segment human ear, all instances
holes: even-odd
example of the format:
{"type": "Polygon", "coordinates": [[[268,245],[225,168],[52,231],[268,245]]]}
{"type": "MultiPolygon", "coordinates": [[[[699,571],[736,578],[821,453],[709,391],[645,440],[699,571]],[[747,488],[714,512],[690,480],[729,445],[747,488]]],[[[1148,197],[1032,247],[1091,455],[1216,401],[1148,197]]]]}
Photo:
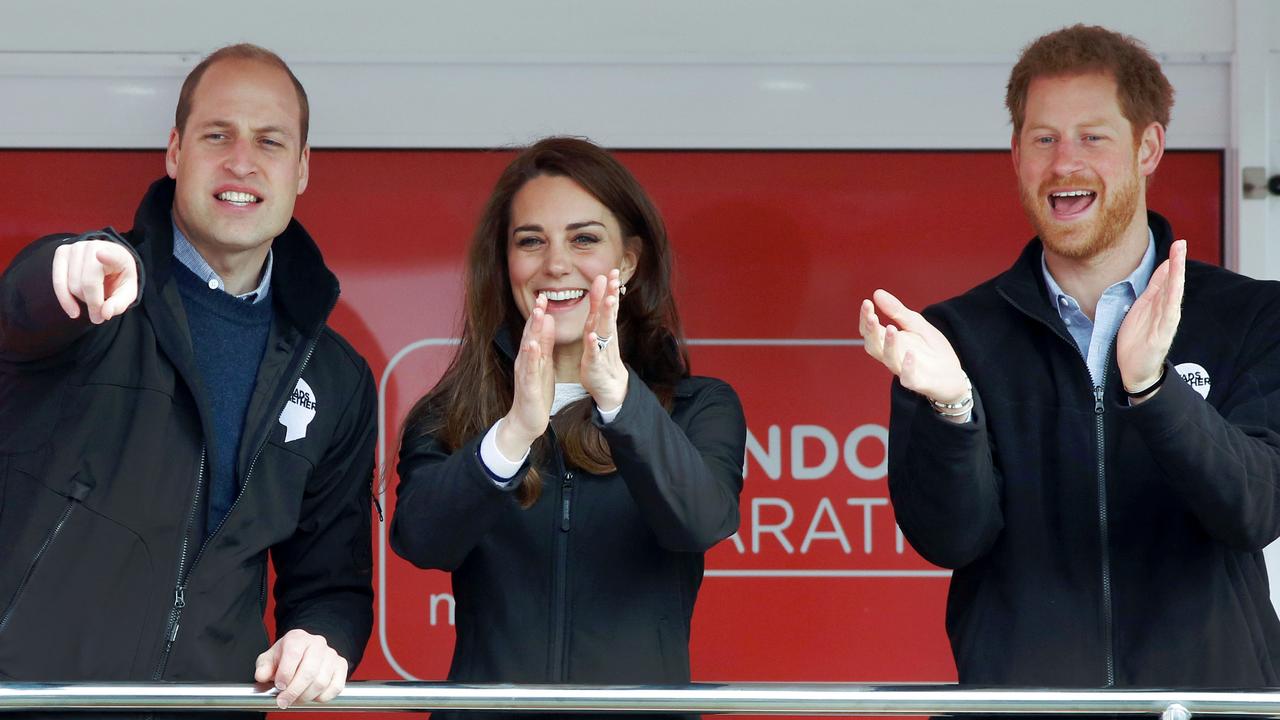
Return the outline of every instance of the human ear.
{"type": "Polygon", "coordinates": [[[1137,158],[1140,171],[1144,177],[1152,175],[1155,171],[1163,156],[1165,145],[1165,129],[1159,122],[1152,122],[1144,130],[1138,141],[1137,158]]]}

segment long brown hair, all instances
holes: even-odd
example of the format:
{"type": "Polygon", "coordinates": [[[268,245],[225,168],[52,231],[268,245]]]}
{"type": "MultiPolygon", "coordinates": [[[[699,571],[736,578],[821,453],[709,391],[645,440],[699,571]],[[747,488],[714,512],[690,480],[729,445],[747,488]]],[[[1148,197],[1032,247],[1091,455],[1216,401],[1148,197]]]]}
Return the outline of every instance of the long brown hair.
{"type": "MultiPolygon", "coordinates": [[[[403,425],[402,444],[424,435],[434,435],[454,451],[505,415],[512,404],[514,356],[503,350],[498,339],[506,333],[513,354],[525,323],[514,301],[508,273],[507,252],[511,207],[514,197],[527,182],[540,176],[566,176],[592,195],[618,219],[624,237],[639,244],[638,265],[619,307],[619,346],[623,359],[669,409],[675,384],[688,374],[688,360],[671,286],[673,262],[664,225],[655,206],[633,175],[609,153],[587,140],[552,136],[525,148],[501,174],[485,206],[470,244],[465,277],[465,315],[460,348],[438,384],[411,408],[403,425]]],[[[615,469],[605,440],[592,421],[593,401],[588,397],[563,409],[553,418],[552,427],[569,464],[595,474],[615,469]]],[[[541,494],[542,479],[534,462],[516,493],[521,505],[529,508],[541,494]]],[[[535,458],[546,458],[548,439],[545,435],[534,445],[535,458]]]]}

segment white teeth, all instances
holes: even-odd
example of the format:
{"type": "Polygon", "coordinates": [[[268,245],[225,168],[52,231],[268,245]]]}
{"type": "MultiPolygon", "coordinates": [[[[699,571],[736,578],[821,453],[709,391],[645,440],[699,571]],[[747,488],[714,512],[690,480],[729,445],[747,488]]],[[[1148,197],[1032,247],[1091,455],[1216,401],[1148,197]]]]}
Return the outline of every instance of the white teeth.
{"type": "Polygon", "coordinates": [[[1085,190],[1077,190],[1073,191],[1063,191],[1051,193],[1051,197],[1078,197],[1094,195],[1094,192],[1085,190]]]}
{"type": "Polygon", "coordinates": [[[218,199],[229,202],[239,206],[245,206],[259,201],[258,197],[249,193],[233,191],[224,191],[216,196],[218,199]]]}
{"type": "Polygon", "coordinates": [[[585,295],[585,290],[578,289],[576,290],[549,291],[543,291],[539,294],[546,297],[549,301],[562,301],[579,299],[585,295]]]}

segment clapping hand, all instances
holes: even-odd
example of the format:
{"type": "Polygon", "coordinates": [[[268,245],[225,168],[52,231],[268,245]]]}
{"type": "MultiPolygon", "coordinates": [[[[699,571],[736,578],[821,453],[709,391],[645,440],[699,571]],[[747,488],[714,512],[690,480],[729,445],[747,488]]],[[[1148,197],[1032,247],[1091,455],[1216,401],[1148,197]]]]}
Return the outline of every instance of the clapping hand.
{"type": "Polygon", "coordinates": [[[872,299],[864,300],[861,307],[859,327],[866,352],[884,365],[898,378],[904,387],[938,403],[955,403],[967,396],[970,391],[969,381],[949,341],[919,313],[909,309],[894,296],[885,290],[876,290],[872,299]],[[891,323],[883,326],[877,314],[878,307],[891,323]]]}
{"type": "Polygon", "coordinates": [[[1172,243],[1168,257],[1154,272],[1144,292],[1133,304],[1120,327],[1116,340],[1116,357],[1125,390],[1131,393],[1150,388],[1159,381],[1164,363],[1180,322],[1184,285],[1187,247],[1185,239],[1172,243]]]}
{"type": "Polygon", "coordinates": [[[540,293],[526,322],[514,366],[514,392],[512,406],[499,427],[495,438],[499,449],[506,458],[521,458],[535,441],[545,433],[549,421],[554,392],[555,377],[554,366],[555,319],[546,312],[548,300],[545,295],[540,293]]]}
{"type": "Polygon", "coordinates": [[[580,381],[600,410],[611,411],[620,406],[625,398],[628,385],[628,372],[620,357],[617,320],[621,296],[620,270],[612,269],[607,278],[602,275],[595,278],[588,293],[589,307],[583,333],[583,348],[580,367],[580,381]]]}

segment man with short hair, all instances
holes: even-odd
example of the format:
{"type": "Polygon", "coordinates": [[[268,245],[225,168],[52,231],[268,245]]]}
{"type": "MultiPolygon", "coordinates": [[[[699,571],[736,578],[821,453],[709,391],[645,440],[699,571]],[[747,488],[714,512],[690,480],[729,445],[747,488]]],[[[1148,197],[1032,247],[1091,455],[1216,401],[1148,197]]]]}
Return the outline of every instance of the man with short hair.
{"type": "Polygon", "coordinates": [[[370,369],[352,347],[324,323],[338,298],[338,285],[306,231],[290,216],[309,179],[308,110],[305,92],[279,56],[253,45],[235,45],[216,51],[197,66],[184,82],[165,158],[168,177],[153,184],[136,212],[134,228],[122,237],[112,230],[42,238],[20,252],[0,280],[0,548],[0,679],[39,681],[274,681],[280,706],[336,697],[362,653],[371,629],[371,488],[376,399],[370,369]],[[276,573],[276,643],[269,643],[263,623],[269,553],[276,573]]]}
{"type": "Polygon", "coordinates": [[[1263,687],[1280,683],[1280,625],[1270,602],[1262,549],[1280,534],[1280,286],[1188,260],[1166,219],[1146,208],[1145,190],[1163,155],[1173,91],[1155,59],[1134,39],[1097,27],[1076,26],[1045,35],[1025,48],[1010,77],[1007,102],[1013,121],[1012,156],[1025,212],[1038,233],[1010,270],[958,297],[916,314],[882,289],[862,304],[859,323],[867,352],[894,372],[889,449],[889,486],[899,525],[914,547],[928,560],[953,569],[946,620],[961,683],[1048,686],[1263,687]]]}

